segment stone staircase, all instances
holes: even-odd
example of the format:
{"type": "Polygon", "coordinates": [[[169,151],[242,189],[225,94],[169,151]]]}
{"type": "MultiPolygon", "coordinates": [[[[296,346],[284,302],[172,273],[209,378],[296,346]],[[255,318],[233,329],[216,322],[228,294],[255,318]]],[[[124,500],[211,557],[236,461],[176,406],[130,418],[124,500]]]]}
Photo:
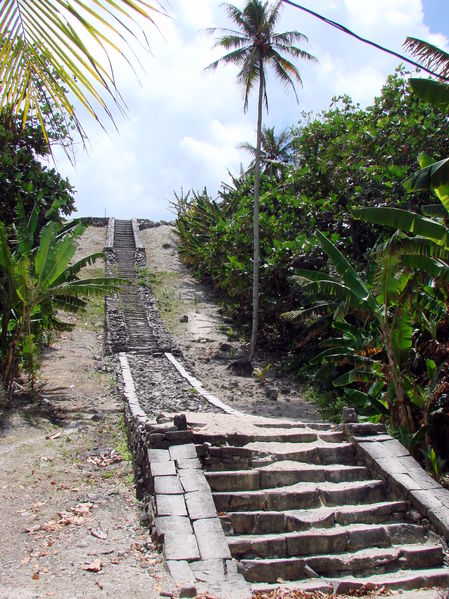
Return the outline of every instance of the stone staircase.
{"type": "Polygon", "coordinates": [[[173,341],[162,323],[150,290],[146,287],[139,288],[136,270],[136,254],[143,249],[137,248],[135,238],[138,234],[133,227],[133,221],[114,219],[113,242],[113,248],[115,256],[115,275],[130,282],[128,286],[122,288],[120,292],[120,306],[126,328],[127,335],[125,347],[120,347],[120,351],[135,352],[142,354],[160,355],[163,351],[173,351],[174,347],[173,341]]]}
{"type": "Polygon", "coordinates": [[[138,351],[143,354],[147,348],[152,348],[153,341],[147,318],[145,307],[139,295],[137,287],[137,279],[135,267],[135,256],[136,248],[131,220],[115,220],[114,235],[114,249],[116,256],[119,277],[129,281],[130,285],[122,289],[120,293],[120,297],[122,305],[122,309],[129,337],[128,351],[138,351]]]}
{"type": "Polygon", "coordinates": [[[205,408],[198,399],[198,411],[177,415],[160,413],[162,406],[170,406],[170,378],[165,369],[173,367],[164,353],[177,350],[158,313],[150,289],[139,287],[134,264],[144,264],[138,253],[144,251],[138,240],[137,222],[116,220],[108,230],[109,272],[128,280],[130,285],[106,305],[111,352],[129,352],[120,356],[126,417],[137,480],[142,496],[149,495],[148,509],[154,538],[163,546],[165,561],[183,597],[209,592],[224,599],[246,599],[281,588],[274,597],[285,591],[316,591],[333,594],[353,592],[359,596],[376,589],[399,589],[449,588],[446,537],[449,541],[449,493],[426,474],[404,447],[377,426],[345,419],[345,431],[329,424],[274,420],[239,414],[216,414],[216,406],[205,408]],[[152,419],[156,392],[161,403],[157,420],[152,419]],[[127,334],[112,335],[118,324],[127,334]],[[164,385],[153,383],[163,378],[164,385]]]}
{"type": "Polygon", "coordinates": [[[365,466],[357,463],[352,443],[346,442],[342,432],[327,425],[308,424],[286,429],[274,428],[255,434],[233,434],[223,446],[223,437],[218,439],[221,444],[214,444],[215,435],[199,434],[200,445],[198,451],[202,459],[217,511],[227,538],[231,554],[238,562],[238,568],[254,591],[266,591],[279,587],[341,593],[356,590],[384,587],[406,589],[449,585],[449,569],[445,564],[445,542],[430,529],[429,523],[413,510],[407,502],[392,497],[383,480],[372,478],[365,466]]]}

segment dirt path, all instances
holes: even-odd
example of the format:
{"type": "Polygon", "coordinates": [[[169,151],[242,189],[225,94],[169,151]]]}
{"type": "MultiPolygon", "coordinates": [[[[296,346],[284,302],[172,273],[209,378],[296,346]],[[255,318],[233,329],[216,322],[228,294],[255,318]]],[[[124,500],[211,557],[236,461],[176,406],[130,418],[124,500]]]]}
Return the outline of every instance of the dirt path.
{"type": "Polygon", "coordinates": [[[255,365],[259,370],[259,376],[242,377],[234,375],[228,368],[229,363],[246,350],[242,340],[238,339],[231,321],[222,316],[219,304],[206,287],[194,280],[180,260],[176,249],[177,239],[172,227],[167,224],[141,231],[141,238],[147,252],[147,266],[153,281],[152,287],[162,316],[190,364],[195,375],[212,393],[233,407],[246,413],[277,417],[284,417],[309,421],[321,420],[315,406],[302,400],[300,387],[282,375],[277,364],[272,363],[268,357],[256,356],[255,365]]]}
{"type": "MultiPolygon", "coordinates": [[[[131,467],[122,422],[122,404],[115,392],[115,382],[108,363],[102,356],[103,299],[91,302],[87,315],[79,319],[79,325],[73,332],[64,334],[44,355],[40,375],[40,402],[31,403],[25,396],[0,412],[0,599],[38,599],[52,597],[59,599],[133,598],[154,598],[172,590],[166,576],[161,557],[154,549],[148,537],[148,530],[140,525],[141,509],[135,498],[131,467]]],[[[91,228],[83,236],[79,253],[85,255],[103,247],[105,229],[91,228]]]]}

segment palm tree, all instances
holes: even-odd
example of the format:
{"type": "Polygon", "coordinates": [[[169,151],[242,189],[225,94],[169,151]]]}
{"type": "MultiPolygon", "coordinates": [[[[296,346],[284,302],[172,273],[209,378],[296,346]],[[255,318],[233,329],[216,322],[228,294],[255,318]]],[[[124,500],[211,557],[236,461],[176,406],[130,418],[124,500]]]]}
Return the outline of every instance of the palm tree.
{"type": "MultiPolygon", "coordinates": [[[[291,139],[291,134],[289,130],[284,130],[277,136],[273,127],[268,127],[262,126],[261,141],[260,164],[263,168],[263,172],[269,176],[275,176],[278,180],[282,172],[280,166],[287,163],[290,159],[291,139]]],[[[249,167],[254,170],[256,153],[256,147],[246,141],[239,146],[252,154],[254,158],[249,167]]]]}
{"type": "Polygon", "coordinates": [[[292,44],[307,41],[307,37],[298,31],[290,31],[276,34],[275,28],[280,16],[281,0],[271,6],[268,1],[256,0],[248,0],[243,10],[231,4],[224,4],[227,14],[237,27],[237,30],[214,28],[208,31],[214,34],[218,32],[220,36],[213,47],[220,46],[229,52],[211,64],[206,68],[214,70],[221,64],[232,64],[239,67],[237,81],[242,86],[244,94],[244,112],[248,107],[249,95],[255,83],[258,82],[258,107],[255,162],[253,236],[254,251],[253,268],[253,305],[252,328],[248,361],[252,359],[256,345],[258,326],[259,296],[259,193],[263,103],[268,111],[268,102],[266,82],[266,69],[270,65],[280,81],[292,89],[297,99],[295,84],[303,85],[297,67],[283,55],[310,61],[316,61],[315,57],[292,44]]]}
{"type": "Polygon", "coordinates": [[[21,113],[24,123],[30,113],[38,119],[46,134],[44,113],[49,103],[60,113],[67,113],[74,121],[78,130],[82,135],[82,129],[68,95],[69,91],[80,105],[98,121],[97,104],[112,120],[112,114],[105,99],[108,95],[119,109],[124,110],[123,100],[117,90],[108,50],[119,51],[131,65],[131,61],[114,40],[119,40],[129,46],[129,40],[137,36],[133,31],[138,16],[153,22],[152,16],[157,9],[154,4],[143,0],[97,0],[93,3],[82,0],[73,0],[69,3],[65,0],[1,0],[0,5],[0,110],[7,109],[13,116],[21,113]]]}

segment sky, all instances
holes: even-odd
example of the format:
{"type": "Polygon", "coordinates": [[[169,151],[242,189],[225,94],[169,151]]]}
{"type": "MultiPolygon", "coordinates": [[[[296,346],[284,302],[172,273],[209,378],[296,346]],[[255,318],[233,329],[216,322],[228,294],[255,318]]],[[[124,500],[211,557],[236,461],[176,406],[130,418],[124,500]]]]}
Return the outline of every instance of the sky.
{"type": "MultiPolygon", "coordinates": [[[[204,30],[213,27],[232,27],[219,0],[169,0],[169,18],[161,15],[156,19],[158,30],[149,24],[144,26],[152,52],[136,47],[141,66],[136,66],[137,77],[124,62],[115,59],[114,70],[119,88],[127,104],[127,116],[115,116],[118,132],[104,116],[105,132],[94,120],[81,116],[89,140],[86,151],[78,144],[75,166],[56,148],[56,168],[75,188],[77,216],[106,216],[120,218],[146,218],[156,221],[174,219],[174,194],[206,188],[214,198],[222,182],[229,180],[229,171],[236,175],[252,158],[238,145],[244,142],[255,143],[257,93],[250,96],[248,112],[244,113],[242,91],[235,82],[236,70],[233,66],[220,67],[214,71],[206,71],[205,67],[225,53],[219,48],[213,48],[215,38],[204,30]]],[[[304,86],[298,90],[299,100],[272,76],[268,80],[269,112],[264,114],[264,124],[278,132],[300,122],[303,111],[316,113],[329,107],[333,96],[348,94],[363,107],[370,105],[388,76],[396,68],[400,61],[335,30],[319,20],[285,3],[277,31],[298,30],[309,38],[302,47],[319,59],[318,63],[297,62],[304,86]]],[[[449,0],[297,0],[300,4],[344,25],[361,36],[403,54],[402,44],[407,36],[418,37],[449,51],[449,0]]],[[[244,1],[234,0],[234,4],[242,8],[244,1]]]]}

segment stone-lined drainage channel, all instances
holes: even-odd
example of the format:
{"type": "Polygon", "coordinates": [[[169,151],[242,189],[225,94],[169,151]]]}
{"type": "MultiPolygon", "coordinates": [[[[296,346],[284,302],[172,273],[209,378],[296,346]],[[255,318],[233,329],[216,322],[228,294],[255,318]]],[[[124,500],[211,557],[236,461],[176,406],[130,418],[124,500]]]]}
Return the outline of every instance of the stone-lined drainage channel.
{"type": "Polygon", "coordinates": [[[225,599],[250,597],[253,591],[268,591],[277,587],[330,593],[379,588],[449,587],[445,538],[449,540],[449,492],[436,483],[403,448],[378,425],[356,423],[353,413],[347,415],[343,431],[329,425],[286,422],[245,416],[222,403],[189,374],[182,357],[159,316],[150,289],[137,285],[136,267],[145,266],[145,253],[139,239],[137,222],[110,220],[106,247],[108,272],[129,279],[129,288],[107,300],[106,348],[118,356],[119,384],[123,392],[130,447],[133,454],[138,495],[145,500],[154,539],[162,547],[166,563],[178,587],[180,596],[192,596],[207,591],[225,599]]]}

